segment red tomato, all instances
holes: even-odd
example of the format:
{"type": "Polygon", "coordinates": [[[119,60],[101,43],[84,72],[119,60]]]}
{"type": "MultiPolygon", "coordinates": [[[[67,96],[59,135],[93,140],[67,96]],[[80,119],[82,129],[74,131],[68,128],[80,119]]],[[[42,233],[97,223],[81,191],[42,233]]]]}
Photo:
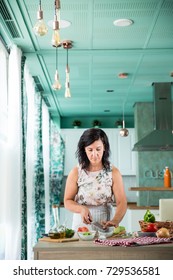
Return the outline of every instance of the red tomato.
{"type": "Polygon", "coordinates": [[[157,230],[157,226],[153,223],[149,223],[147,226],[146,231],[149,232],[156,232],[157,230]]]}
{"type": "Polygon", "coordinates": [[[86,227],[79,227],[78,230],[78,232],[89,232],[89,229],[86,227]]]}

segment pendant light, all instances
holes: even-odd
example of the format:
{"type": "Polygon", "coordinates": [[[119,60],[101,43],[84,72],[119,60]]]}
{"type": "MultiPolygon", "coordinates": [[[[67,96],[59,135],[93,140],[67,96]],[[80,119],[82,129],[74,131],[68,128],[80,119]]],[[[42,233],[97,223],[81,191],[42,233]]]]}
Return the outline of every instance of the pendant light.
{"type": "Polygon", "coordinates": [[[65,89],[65,98],[71,98],[70,85],[70,78],[69,76],[70,70],[68,62],[68,51],[71,47],[72,49],[72,42],[70,41],[64,41],[63,44],[63,48],[66,49],[67,56],[66,65],[66,74],[65,89]]]}
{"type": "Polygon", "coordinates": [[[53,29],[52,42],[52,46],[57,47],[61,44],[61,42],[59,33],[60,19],[60,0],[55,0],[55,11],[53,25],[53,29]]]}
{"type": "Polygon", "coordinates": [[[43,12],[41,8],[41,0],[39,2],[39,8],[37,12],[37,20],[38,20],[35,25],[33,29],[35,34],[35,35],[40,36],[44,36],[48,31],[48,29],[45,23],[44,24],[43,16],[43,12]]]}
{"type": "Polygon", "coordinates": [[[54,84],[52,86],[53,89],[56,90],[60,90],[61,89],[61,85],[59,80],[58,67],[58,47],[56,47],[56,66],[55,77],[54,84]]]}
{"type": "Polygon", "coordinates": [[[124,102],[123,104],[123,127],[120,131],[119,134],[120,132],[120,136],[125,137],[127,137],[129,135],[129,131],[125,128],[125,124],[124,113],[124,102]]]}

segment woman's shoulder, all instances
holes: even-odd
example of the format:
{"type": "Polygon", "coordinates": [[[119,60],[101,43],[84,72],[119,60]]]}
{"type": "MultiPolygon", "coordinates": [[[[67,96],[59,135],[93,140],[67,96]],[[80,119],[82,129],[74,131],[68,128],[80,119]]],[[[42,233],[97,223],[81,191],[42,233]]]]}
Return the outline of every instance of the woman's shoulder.
{"type": "Polygon", "coordinates": [[[122,175],[120,171],[117,167],[113,166],[112,169],[112,177],[114,182],[120,179],[122,180],[122,175]]]}
{"type": "Polygon", "coordinates": [[[78,176],[78,166],[74,166],[76,167],[73,167],[69,173],[69,176],[78,176]]]}
{"type": "Polygon", "coordinates": [[[113,165],[112,166],[112,173],[115,174],[120,174],[120,172],[118,168],[113,165]]]}

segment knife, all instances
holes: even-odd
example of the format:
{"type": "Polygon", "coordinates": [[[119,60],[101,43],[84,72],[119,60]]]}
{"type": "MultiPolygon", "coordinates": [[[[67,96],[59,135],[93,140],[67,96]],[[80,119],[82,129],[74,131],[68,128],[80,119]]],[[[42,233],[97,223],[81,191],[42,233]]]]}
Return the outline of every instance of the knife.
{"type": "Polygon", "coordinates": [[[98,230],[101,232],[107,232],[110,230],[108,228],[104,228],[104,226],[97,222],[91,221],[91,224],[94,225],[97,229],[98,230]]]}

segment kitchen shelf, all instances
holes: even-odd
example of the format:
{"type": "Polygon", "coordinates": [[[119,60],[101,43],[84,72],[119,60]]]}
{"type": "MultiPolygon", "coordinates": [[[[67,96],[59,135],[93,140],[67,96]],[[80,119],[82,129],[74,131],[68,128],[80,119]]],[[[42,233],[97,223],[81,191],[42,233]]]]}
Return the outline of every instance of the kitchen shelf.
{"type": "Polygon", "coordinates": [[[128,191],[173,191],[173,187],[169,188],[161,187],[132,187],[128,189],[130,190],[128,191]]]}

